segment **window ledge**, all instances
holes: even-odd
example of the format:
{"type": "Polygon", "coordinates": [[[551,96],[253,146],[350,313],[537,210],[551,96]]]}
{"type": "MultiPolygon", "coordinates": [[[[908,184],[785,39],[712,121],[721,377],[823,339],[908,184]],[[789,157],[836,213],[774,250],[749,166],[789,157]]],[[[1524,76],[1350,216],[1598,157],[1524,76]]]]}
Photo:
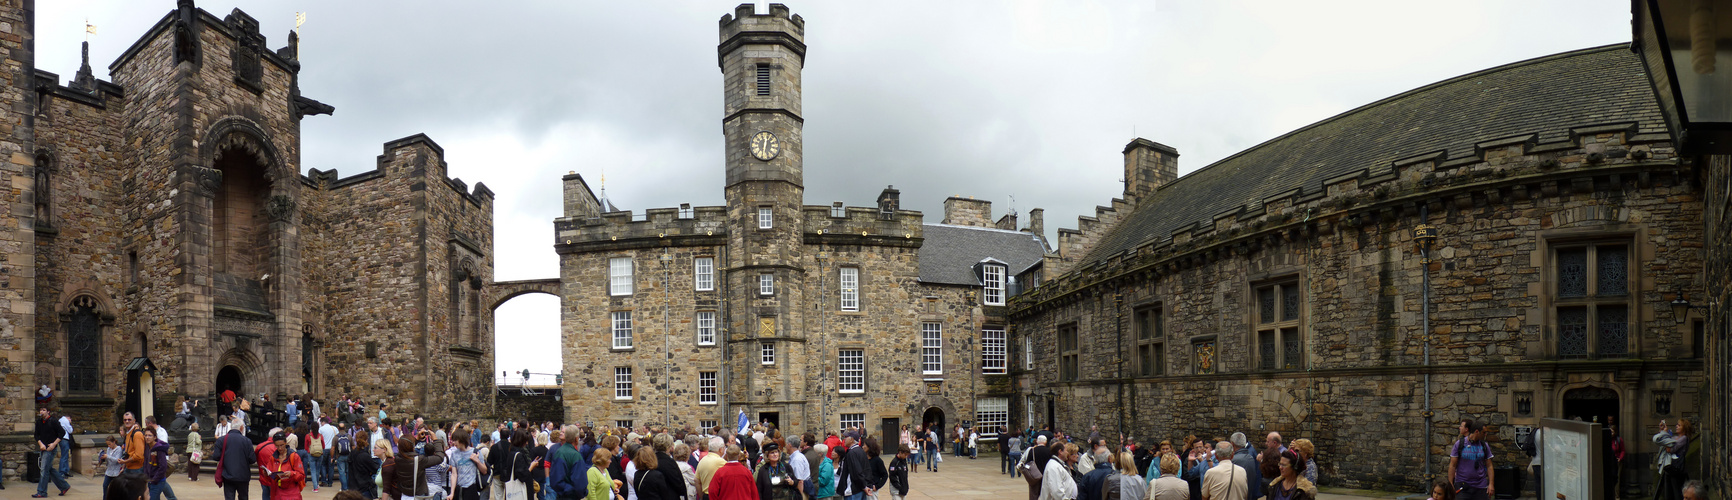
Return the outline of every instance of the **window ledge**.
{"type": "Polygon", "coordinates": [[[610,349],[610,352],[630,352],[635,351],[635,347],[614,347],[610,349]]]}
{"type": "Polygon", "coordinates": [[[861,397],[865,396],[865,391],[839,391],[838,395],[842,397],[861,397]]]}

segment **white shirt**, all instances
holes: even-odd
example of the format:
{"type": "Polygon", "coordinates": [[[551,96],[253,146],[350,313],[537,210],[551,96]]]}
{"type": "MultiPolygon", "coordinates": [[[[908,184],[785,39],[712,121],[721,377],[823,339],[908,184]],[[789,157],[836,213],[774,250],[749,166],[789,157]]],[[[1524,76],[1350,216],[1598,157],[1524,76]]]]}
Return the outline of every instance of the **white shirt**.
{"type": "Polygon", "coordinates": [[[627,486],[627,500],[637,500],[635,483],[636,479],[636,470],[635,461],[628,461],[624,468],[627,486]]]}
{"type": "Polygon", "coordinates": [[[333,444],[333,440],[338,431],[336,427],[328,423],[325,423],[319,427],[319,434],[321,438],[323,448],[327,450],[332,449],[333,444]]]}
{"type": "Polygon", "coordinates": [[[309,400],[308,402],[312,408],[311,412],[315,420],[316,420],[322,417],[322,414],[320,406],[318,402],[314,400],[309,400]]]}
{"type": "Polygon", "coordinates": [[[73,432],[73,429],[70,417],[64,414],[59,420],[60,425],[64,431],[63,439],[70,440],[73,432]]]}
{"type": "Polygon", "coordinates": [[[804,455],[797,450],[793,450],[789,455],[789,464],[795,479],[803,482],[810,478],[810,469],[809,462],[804,455]]]}
{"type": "Polygon", "coordinates": [[[165,443],[169,442],[169,436],[167,431],[165,427],[159,425],[155,427],[155,432],[157,436],[158,442],[165,443]]]}

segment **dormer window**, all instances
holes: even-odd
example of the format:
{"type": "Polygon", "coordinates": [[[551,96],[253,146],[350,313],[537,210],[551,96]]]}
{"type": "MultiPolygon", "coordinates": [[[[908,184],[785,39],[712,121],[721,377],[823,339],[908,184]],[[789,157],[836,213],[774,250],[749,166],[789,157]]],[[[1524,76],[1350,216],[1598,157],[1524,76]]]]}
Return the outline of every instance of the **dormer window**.
{"type": "Polygon", "coordinates": [[[1001,306],[1005,304],[1005,282],[1006,270],[1005,266],[993,264],[982,265],[983,297],[983,304],[991,306],[1001,306]]]}
{"type": "Polygon", "coordinates": [[[846,211],[843,202],[833,202],[830,211],[830,217],[835,218],[841,218],[846,217],[846,211]]]}
{"type": "Polygon", "coordinates": [[[771,69],[769,65],[764,64],[756,65],[756,85],[755,94],[758,96],[771,96],[771,79],[770,75],[771,69]]]}
{"type": "Polygon", "coordinates": [[[694,217],[694,212],[690,203],[682,203],[679,208],[678,213],[678,219],[690,219],[694,217]]]}

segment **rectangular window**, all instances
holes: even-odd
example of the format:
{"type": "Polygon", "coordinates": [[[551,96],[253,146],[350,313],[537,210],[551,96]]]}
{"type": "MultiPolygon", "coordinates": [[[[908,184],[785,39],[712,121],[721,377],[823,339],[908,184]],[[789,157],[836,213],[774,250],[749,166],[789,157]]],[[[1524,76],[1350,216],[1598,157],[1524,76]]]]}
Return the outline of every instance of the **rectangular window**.
{"type": "Polygon", "coordinates": [[[759,294],[765,296],[775,295],[775,282],[773,274],[766,273],[759,275],[759,294]]]}
{"type": "Polygon", "coordinates": [[[630,428],[634,427],[634,420],[615,420],[615,427],[630,428]]]}
{"type": "Polygon", "coordinates": [[[776,356],[775,344],[772,342],[763,342],[761,345],[761,365],[774,365],[776,356]]]}
{"type": "Polygon", "coordinates": [[[842,413],[839,418],[842,429],[864,428],[865,417],[865,413],[842,413]]]}
{"type": "Polygon", "coordinates": [[[700,430],[712,430],[718,426],[717,420],[700,420],[700,430]]]}
{"type": "Polygon", "coordinates": [[[690,219],[694,217],[694,212],[690,203],[682,203],[679,208],[678,213],[678,219],[690,219]]]}
{"type": "Polygon", "coordinates": [[[633,399],[633,392],[632,367],[616,367],[615,371],[614,392],[614,400],[628,400],[633,399]]]}
{"type": "Polygon", "coordinates": [[[847,216],[843,202],[834,202],[830,210],[830,217],[835,218],[842,218],[847,216]]]}
{"type": "Polygon", "coordinates": [[[1258,303],[1257,322],[1254,333],[1257,344],[1257,365],[1259,370],[1297,370],[1303,368],[1304,356],[1300,334],[1302,323],[1300,314],[1302,307],[1300,289],[1295,281],[1257,286],[1255,293],[1258,303]]]}
{"type": "Polygon", "coordinates": [[[1060,356],[1060,380],[1067,381],[1077,380],[1079,375],[1079,356],[1080,348],[1076,323],[1072,323],[1058,327],[1057,337],[1060,356]]]}
{"type": "Polygon", "coordinates": [[[838,360],[838,389],[840,393],[851,394],[864,393],[865,385],[865,367],[862,349],[840,349],[838,360]]]}
{"type": "Polygon", "coordinates": [[[701,346],[713,346],[716,342],[716,329],[715,322],[716,312],[712,311],[697,311],[695,317],[697,340],[697,344],[701,346]]]}
{"type": "Polygon", "coordinates": [[[1157,376],[1166,374],[1164,359],[1165,354],[1164,345],[1160,340],[1164,338],[1164,322],[1160,306],[1150,306],[1137,309],[1132,313],[1137,346],[1136,351],[1138,372],[1139,376],[1157,376]]]}
{"type": "Polygon", "coordinates": [[[756,66],[756,72],[755,91],[757,96],[771,96],[771,65],[761,64],[756,66]]]}
{"type": "Polygon", "coordinates": [[[939,375],[943,373],[942,346],[942,329],[940,323],[922,323],[922,373],[926,375],[939,375]]]}
{"type": "Polygon", "coordinates": [[[609,259],[610,295],[615,296],[630,296],[633,292],[633,261],[629,256],[609,259]]]}
{"type": "Polygon", "coordinates": [[[630,311],[615,311],[611,313],[612,333],[612,345],[614,349],[629,349],[633,348],[632,316],[630,311]]]}
{"type": "Polygon", "coordinates": [[[771,207],[759,207],[757,220],[759,229],[771,229],[773,226],[773,213],[771,207]]]}
{"type": "Polygon", "coordinates": [[[981,346],[982,372],[986,374],[1007,374],[1006,351],[1006,342],[1005,331],[1001,329],[983,329],[982,334],[981,346]]]}
{"type": "Polygon", "coordinates": [[[998,265],[985,265],[982,269],[984,287],[983,294],[984,305],[995,306],[1005,305],[1005,281],[1006,267],[998,265]]]}
{"type": "Polygon", "coordinates": [[[845,311],[859,311],[859,269],[852,267],[841,267],[840,272],[840,310],[845,311]]]}
{"type": "Polygon", "coordinates": [[[712,291],[714,288],[714,257],[701,257],[694,259],[694,287],[696,291],[712,291]]]}
{"type": "Polygon", "coordinates": [[[698,392],[700,405],[714,405],[718,403],[717,386],[717,372],[713,371],[699,371],[699,388],[698,392]]]}
{"type": "Polygon", "coordinates": [[[981,398],[976,401],[976,430],[983,436],[1001,434],[1007,430],[1009,409],[1007,398],[981,398]]]}
{"type": "Polygon", "coordinates": [[[1628,246],[1623,244],[1591,244],[1556,248],[1553,256],[1555,268],[1554,294],[1558,357],[1563,358],[1621,358],[1629,355],[1630,333],[1630,284],[1632,280],[1628,246]]]}
{"type": "Polygon", "coordinates": [[[1022,339],[1023,350],[1024,370],[1033,370],[1033,360],[1034,356],[1032,339],[1028,335],[1024,335],[1022,339]]]}

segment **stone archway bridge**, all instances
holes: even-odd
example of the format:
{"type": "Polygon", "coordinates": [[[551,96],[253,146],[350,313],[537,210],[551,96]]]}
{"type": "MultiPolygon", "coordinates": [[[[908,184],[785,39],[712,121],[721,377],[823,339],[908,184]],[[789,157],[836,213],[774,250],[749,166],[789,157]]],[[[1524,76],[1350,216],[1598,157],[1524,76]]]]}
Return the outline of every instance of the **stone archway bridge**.
{"type": "Polygon", "coordinates": [[[543,279],[506,281],[488,283],[483,288],[482,297],[488,305],[489,310],[495,310],[506,301],[519,296],[527,294],[540,293],[560,297],[560,280],[556,278],[543,279]]]}

